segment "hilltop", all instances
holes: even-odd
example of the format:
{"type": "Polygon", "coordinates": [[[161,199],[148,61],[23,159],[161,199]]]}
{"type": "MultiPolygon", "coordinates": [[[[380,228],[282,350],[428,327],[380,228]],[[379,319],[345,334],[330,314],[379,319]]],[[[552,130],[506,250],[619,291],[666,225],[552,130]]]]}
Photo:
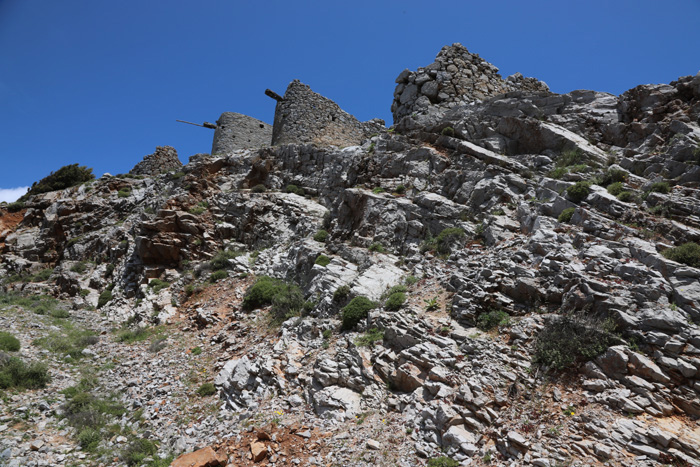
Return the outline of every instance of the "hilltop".
{"type": "MultiPolygon", "coordinates": [[[[460,44],[443,47],[432,64],[398,74],[392,105],[393,126],[376,119],[362,123],[301,82],[293,81],[283,96],[267,91],[277,104],[273,127],[241,114],[224,113],[217,123],[211,154],[196,154],[183,166],[172,147],[160,147],[129,173],[87,181],[65,189],[34,194],[0,212],[1,327],[20,339],[22,360],[46,362],[51,381],[30,390],[5,389],[0,417],[1,465],[166,465],[176,456],[196,451],[212,465],[431,465],[639,466],[700,465],[700,210],[700,73],[666,84],[640,85],[618,96],[587,90],[555,95],[542,81],[517,74],[502,79],[497,68],[460,44]]],[[[14,353],[1,352],[0,365],[14,353]]]]}

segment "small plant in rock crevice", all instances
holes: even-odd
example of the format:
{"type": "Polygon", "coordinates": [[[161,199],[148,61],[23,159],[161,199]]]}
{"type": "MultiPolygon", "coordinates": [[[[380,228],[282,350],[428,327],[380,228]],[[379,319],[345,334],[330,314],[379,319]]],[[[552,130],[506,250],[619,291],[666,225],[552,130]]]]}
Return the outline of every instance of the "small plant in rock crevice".
{"type": "Polygon", "coordinates": [[[342,310],[342,317],[343,329],[352,329],[362,320],[366,318],[369,312],[376,307],[376,303],[363,296],[359,296],[352,299],[342,310]]]}

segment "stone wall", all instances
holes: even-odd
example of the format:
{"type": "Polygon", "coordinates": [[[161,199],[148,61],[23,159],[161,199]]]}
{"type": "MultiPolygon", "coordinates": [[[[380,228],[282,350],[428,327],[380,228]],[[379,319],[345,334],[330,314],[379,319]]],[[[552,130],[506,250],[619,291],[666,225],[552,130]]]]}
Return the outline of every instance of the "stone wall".
{"type": "Polygon", "coordinates": [[[350,146],[359,144],[373,133],[384,127],[384,122],[378,119],[362,123],[353,116],[344,111],[334,102],[312,91],[309,86],[295,79],[288,87],[283,98],[277,101],[272,137],[272,144],[276,145],[300,143],[311,143],[323,146],[331,145],[340,146],[350,146]]]}
{"type": "Polygon", "coordinates": [[[271,144],[272,138],[272,126],[266,123],[251,117],[242,114],[231,112],[224,112],[217,121],[211,153],[214,154],[227,154],[237,150],[244,149],[259,148],[271,144]]]}
{"type": "Polygon", "coordinates": [[[395,124],[402,117],[427,110],[430,105],[438,105],[448,107],[484,99],[510,91],[550,91],[545,83],[534,78],[525,78],[519,72],[504,79],[498,73],[498,68],[482,59],[478,54],[471,54],[462,44],[456,43],[451,46],[444,46],[433,63],[416,71],[404,70],[396,79],[397,86],[394,93],[394,100],[391,108],[395,124]]]}
{"type": "Polygon", "coordinates": [[[158,146],[153,154],[146,155],[143,160],[134,166],[129,173],[136,175],[157,175],[161,173],[176,170],[182,167],[182,164],[178,157],[177,152],[173,147],[167,146],[158,146]]]}

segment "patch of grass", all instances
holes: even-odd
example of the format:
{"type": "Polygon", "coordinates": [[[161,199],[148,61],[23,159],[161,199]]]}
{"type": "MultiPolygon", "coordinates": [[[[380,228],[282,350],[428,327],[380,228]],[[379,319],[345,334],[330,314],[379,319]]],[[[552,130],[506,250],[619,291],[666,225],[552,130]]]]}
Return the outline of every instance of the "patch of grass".
{"type": "Polygon", "coordinates": [[[653,183],[650,189],[651,192],[656,192],[664,194],[666,194],[670,192],[670,187],[668,183],[664,181],[660,182],[653,183]]]}
{"type": "Polygon", "coordinates": [[[325,243],[329,235],[329,233],[325,230],[320,230],[314,235],[313,239],[318,242],[325,243]]]}
{"type": "Polygon", "coordinates": [[[67,310],[60,308],[59,309],[55,309],[50,312],[49,314],[51,317],[61,319],[65,319],[70,317],[70,312],[67,310]]]}
{"type": "Polygon", "coordinates": [[[223,279],[228,278],[228,272],[225,270],[217,270],[212,273],[209,277],[210,282],[214,283],[218,281],[223,279]]]}
{"type": "Polygon", "coordinates": [[[131,194],[131,190],[128,188],[123,188],[118,191],[118,197],[121,198],[126,198],[130,196],[131,194]]]}
{"type": "Polygon", "coordinates": [[[459,462],[449,457],[445,456],[441,456],[439,457],[430,459],[427,464],[427,467],[459,467],[459,462]]]}
{"type": "Polygon", "coordinates": [[[563,223],[569,223],[575,211],[575,208],[571,207],[571,208],[564,209],[558,217],[558,222],[563,223]]]}
{"type": "Polygon", "coordinates": [[[77,328],[70,324],[66,323],[61,331],[54,331],[45,336],[35,340],[34,344],[51,352],[72,357],[75,361],[83,357],[82,351],[89,346],[93,345],[98,342],[99,338],[93,331],[77,328]]]}
{"type": "Polygon", "coordinates": [[[197,389],[196,394],[202,397],[208,396],[216,394],[217,391],[213,383],[204,383],[197,389]]]}
{"type": "Polygon", "coordinates": [[[132,441],[122,452],[120,458],[129,466],[138,466],[148,457],[156,454],[158,450],[158,446],[154,442],[144,438],[139,438],[132,441]]]}
{"type": "Polygon", "coordinates": [[[560,370],[594,358],[604,352],[608,347],[614,343],[614,338],[601,324],[594,321],[570,316],[558,316],[546,324],[536,337],[533,361],[555,369],[560,370]]]}
{"type": "Polygon", "coordinates": [[[342,325],[343,329],[353,329],[362,319],[366,318],[369,312],[376,307],[376,303],[363,296],[359,296],[352,299],[342,310],[342,325]]]}
{"type": "Polygon", "coordinates": [[[577,203],[587,198],[590,193],[590,182],[580,181],[574,184],[566,189],[566,193],[571,200],[577,203]]]}
{"type": "Polygon", "coordinates": [[[668,259],[696,268],[700,268],[700,245],[693,242],[688,242],[676,247],[670,248],[663,251],[662,255],[668,259]]]}
{"type": "Polygon", "coordinates": [[[151,289],[155,294],[159,293],[162,290],[170,286],[170,283],[166,281],[163,281],[157,278],[153,278],[148,284],[147,288],[151,289]]]}
{"type": "Polygon", "coordinates": [[[635,200],[635,196],[633,192],[629,191],[623,191],[616,195],[618,200],[622,201],[623,202],[632,202],[635,200]]]}
{"type": "Polygon", "coordinates": [[[13,356],[0,352],[0,389],[7,389],[14,388],[22,390],[42,388],[46,386],[51,379],[47,367],[44,363],[36,362],[27,363],[18,357],[13,356]]]}
{"type": "Polygon", "coordinates": [[[19,351],[20,347],[20,342],[15,336],[8,332],[0,331],[0,351],[5,351],[14,352],[19,351]]]}
{"type": "Polygon", "coordinates": [[[373,242],[368,248],[369,251],[381,253],[386,253],[387,251],[385,247],[380,243],[378,242],[373,242]]]}
{"type": "Polygon", "coordinates": [[[283,281],[266,276],[261,276],[246,292],[243,301],[242,306],[244,310],[249,310],[268,305],[272,305],[270,312],[273,324],[276,325],[293,316],[298,316],[305,307],[305,301],[301,289],[294,284],[290,284],[283,281]]]}
{"type": "Polygon", "coordinates": [[[191,214],[196,215],[200,215],[204,213],[207,209],[205,207],[199,206],[193,206],[187,211],[191,214]]]}
{"type": "Polygon", "coordinates": [[[16,306],[33,311],[34,313],[44,315],[49,314],[59,306],[59,301],[51,297],[43,295],[24,296],[12,293],[0,294],[0,304],[3,304],[16,306]]]}
{"type": "Polygon", "coordinates": [[[381,187],[376,187],[371,191],[375,194],[385,193],[383,192],[387,191],[381,187]]]}
{"type": "Polygon", "coordinates": [[[29,280],[31,282],[43,282],[49,279],[52,274],[55,270],[52,268],[46,268],[33,275],[29,280]]]}
{"type": "Polygon", "coordinates": [[[215,255],[209,262],[211,269],[215,271],[227,269],[230,269],[232,265],[229,261],[243,255],[244,253],[240,251],[236,250],[231,250],[227,249],[218,251],[215,255]]]}
{"type": "Polygon", "coordinates": [[[77,273],[82,274],[87,270],[87,262],[83,261],[81,261],[71,266],[70,271],[73,272],[77,273]]]}
{"type": "Polygon", "coordinates": [[[548,174],[549,177],[555,179],[560,179],[569,172],[568,168],[564,167],[556,167],[555,169],[551,170],[548,174]]]}
{"type": "Polygon", "coordinates": [[[147,328],[142,327],[138,327],[134,329],[124,328],[117,333],[117,341],[122,342],[127,344],[131,344],[147,340],[150,337],[151,333],[147,328]]]}
{"type": "Polygon", "coordinates": [[[331,262],[331,260],[328,256],[321,254],[315,259],[315,264],[325,267],[331,262]]]}
{"type": "Polygon", "coordinates": [[[576,149],[563,151],[556,161],[555,165],[558,167],[568,167],[582,164],[586,162],[584,154],[577,148],[576,149]]]}
{"type": "Polygon", "coordinates": [[[359,347],[363,347],[372,346],[375,342],[383,340],[384,332],[376,328],[371,328],[363,335],[354,340],[355,345],[359,347]]]}
{"type": "Polygon", "coordinates": [[[191,349],[191,355],[196,356],[201,354],[202,352],[202,351],[201,347],[197,346],[191,349]]]}
{"type": "Polygon", "coordinates": [[[617,197],[620,193],[624,191],[624,186],[622,182],[616,182],[609,184],[607,187],[607,192],[612,195],[617,197]]]}
{"type": "Polygon", "coordinates": [[[421,251],[431,251],[433,250],[442,255],[450,254],[453,248],[457,246],[463,241],[466,236],[464,230],[460,228],[455,228],[453,227],[444,229],[435,237],[431,237],[426,240],[421,247],[421,251]]]}
{"type": "Polygon", "coordinates": [[[507,326],[510,322],[510,315],[502,310],[497,309],[493,309],[485,313],[480,314],[477,319],[477,327],[484,331],[488,331],[494,328],[501,326],[507,326]]]}

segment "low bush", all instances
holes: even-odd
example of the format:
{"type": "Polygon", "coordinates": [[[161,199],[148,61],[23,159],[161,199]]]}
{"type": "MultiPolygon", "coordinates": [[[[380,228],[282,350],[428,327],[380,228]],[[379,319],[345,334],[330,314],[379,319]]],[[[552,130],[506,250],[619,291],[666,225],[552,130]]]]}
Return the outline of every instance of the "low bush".
{"type": "Polygon", "coordinates": [[[331,260],[328,256],[321,254],[315,259],[315,264],[325,267],[331,262],[331,260]]]}
{"type": "Polygon", "coordinates": [[[670,187],[668,183],[666,182],[655,182],[657,183],[653,183],[650,189],[651,192],[656,192],[665,194],[670,192],[670,187]]]}
{"type": "Polygon", "coordinates": [[[25,208],[25,203],[20,201],[16,201],[18,202],[13,202],[6,205],[6,210],[11,213],[17,212],[25,208]]]}
{"type": "Polygon", "coordinates": [[[662,255],[668,259],[691,266],[691,267],[700,268],[700,245],[693,242],[689,242],[679,246],[667,249],[662,252],[662,255]]]}
{"type": "Polygon", "coordinates": [[[220,280],[224,279],[228,277],[228,272],[225,270],[217,270],[212,273],[209,277],[210,282],[214,283],[220,280]]]}
{"type": "Polygon", "coordinates": [[[117,333],[117,341],[129,344],[146,340],[150,337],[151,334],[148,329],[142,327],[138,327],[134,329],[124,328],[117,333]]]}
{"type": "Polygon", "coordinates": [[[558,316],[548,322],[536,337],[533,361],[540,364],[559,370],[587,361],[603,353],[611,345],[616,341],[613,336],[603,328],[602,324],[593,321],[571,316],[558,316]]]}
{"type": "Polygon", "coordinates": [[[166,281],[161,280],[157,278],[153,278],[148,284],[147,288],[152,289],[153,293],[157,294],[158,293],[165,288],[169,287],[170,283],[166,281]]]}
{"type": "Polygon", "coordinates": [[[617,197],[620,193],[624,191],[624,187],[623,183],[619,182],[615,182],[610,184],[607,186],[607,192],[612,195],[617,197]]]}
{"type": "Polygon", "coordinates": [[[381,253],[386,253],[386,249],[382,244],[378,242],[373,242],[368,248],[369,251],[381,253]]]}
{"type": "Polygon", "coordinates": [[[13,356],[0,352],[0,389],[7,389],[14,388],[22,390],[42,388],[46,386],[50,380],[47,366],[43,363],[37,362],[33,362],[27,363],[18,357],[13,356]]]}
{"type": "Polygon", "coordinates": [[[634,193],[629,191],[623,191],[616,195],[618,200],[622,201],[623,202],[630,202],[634,201],[635,197],[634,193]]]}
{"type": "Polygon", "coordinates": [[[575,202],[580,202],[587,198],[590,193],[590,182],[580,181],[574,184],[566,189],[566,193],[571,200],[575,202]]]}
{"type": "Polygon", "coordinates": [[[20,341],[13,335],[8,332],[0,331],[0,351],[5,351],[14,352],[19,351],[20,347],[20,341]]]}
{"type": "Polygon", "coordinates": [[[46,336],[36,339],[33,343],[38,346],[57,354],[68,356],[75,360],[79,360],[84,356],[82,351],[89,346],[93,345],[98,342],[99,337],[89,330],[79,329],[68,326],[64,326],[63,331],[55,331],[51,332],[46,336]]]}
{"type": "Polygon", "coordinates": [[[112,293],[111,289],[106,289],[102,292],[101,292],[98,298],[97,307],[98,309],[104,306],[110,301],[112,300],[112,293]]]}
{"type": "Polygon", "coordinates": [[[558,167],[568,167],[582,164],[586,161],[583,153],[578,149],[569,150],[563,151],[556,161],[555,165],[558,167]]]}
{"type": "Polygon", "coordinates": [[[405,194],[406,190],[406,189],[404,185],[401,184],[397,186],[395,190],[395,193],[400,195],[405,194]]]}
{"type": "Polygon", "coordinates": [[[244,310],[251,310],[263,306],[272,305],[270,312],[273,324],[280,324],[285,320],[293,316],[299,315],[307,306],[300,288],[293,284],[289,284],[281,280],[268,277],[269,276],[262,276],[247,290],[243,300],[242,306],[244,310]]]}
{"type": "Polygon", "coordinates": [[[196,393],[201,397],[203,397],[213,395],[217,392],[216,388],[213,383],[204,383],[197,389],[196,393]]]}
{"type": "Polygon", "coordinates": [[[92,173],[92,169],[84,166],[80,166],[76,164],[67,165],[62,167],[55,172],[52,172],[47,176],[37,182],[34,182],[26,194],[21,197],[18,201],[24,201],[31,196],[42,193],[59,190],[82,184],[95,178],[92,173]]]}
{"type": "Polygon", "coordinates": [[[365,347],[373,345],[375,342],[383,340],[384,332],[376,328],[371,328],[363,335],[357,338],[354,342],[356,346],[361,347],[365,347]]]}
{"type": "Polygon", "coordinates": [[[493,309],[485,313],[480,314],[477,319],[477,327],[484,331],[488,331],[496,327],[501,326],[507,326],[510,321],[510,315],[502,310],[493,309]]]}
{"type": "Polygon", "coordinates": [[[313,238],[314,240],[322,243],[326,242],[327,239],[329,234],[326,230],[319,230],[314,236],[313,238]]]}
{"type": "Polygon", "coordinates": [[[564,209],[558,217],[558,222],[563,223],[569,223],[575,211],[575,208],[571,207],[571,208],[564,209]]]}
{"type": "Polygon", "coordinates": [[[627,181],[629,175],[625,170],[611,168],[606,171],[603,175],[600,181],[599,185],[604,186],[608,186],[612,184],[618,183],[622,183],[627,181]]]}
{"type": "Polygon", "coordinates": [[[158,450],[158,446],[152,441],[142,438],[140,438],[133,441],[122,451],[121,458],[128,466],[136,466],[141,465],[145,458],[156,454],[158,450]]]}
{"type": "Polygon", "coordinates": [[[232,265],[231,266],[230,260],[243,255],[243,252],[235,250],[227,250],[219,250],[215,255],[209,262],[211,269],[215,271],[227,269],[230,269],[232,265]]]}
{"type": "Polygon", "coordinates": [[[339,287],[334,291],[333,297],[333,301],[337,303],[345,303],[349,295],[351,290],[349,286],[348,285],[344,285],[339,287]]]}
{"type": "Polygon", "coordinates": [[[131,194],[131,190],[128,188],[123,188],[118,191],[118,197],[121,198],[126,198],[130,196],[131,194]]]}
{"type": "Polygon", "coordinates": [[[84,261],[80,261],[70,267],[70,271],[73,272],[80,274],[84,273],[87,269],[87,263],[84,261]]]}
{"type": "Polygon", "coordinates": [[[53,268],[46,268],[33,275],[29,280],[31,282],[43,282],[49,279],[52,274],[53,274],[54,270],[53,268]]]}
{"type": "Polygon", "coordinates": [[[402,292],[395,292],[390,294],[384,304],[384,309],[391,311],[395,311],[399,310],[406,300],[406,294],[402,292]]]}
{"type": "Polygon", "coordinates": [[[428,462],[427,467],[459,467],[459,462],[449,457],[445,456],[440,457],[431,459],[428,462]]]}
{"type": "Polygon", "coordinates": [[[60,308],[59,309],[55,309],[50,312],[49,315],[54,318],[65,319],[70,317],[70,312],[67,310],[60,308]]]}
{"type": "Polygon", "coordinates": [[[455,135],[455,131],[453,127],[448,126],[444,128],[443,128],[441,132],[441,135],[452,137],[455,135]]]}
{"type": "Polygon", "coordinates": [[[457,246],[465,237],[465,233],[463,229],[459,228],[446,228],[440,232],[436,238],[436,249],[439,254],[449,254],[453,247],[457,246]]]}
{"type": "Polygon", "coordinates": [[[377,307],[375,303],[363,296],[359,296],[352,299],[342,310],[342,325],[343,329],[352,329],[363,319],[367,318],[369,311],[377,307]]]}
{"type": "Polygon", "coordinates": [[[380,187],[376,187],[371,191],[375,194],[377,194],[384,193],[386,190],[384,188],[380,187]]]}
{"type": "Polygon", "coordinates": [[[251,191],[254,193],[262,193],[266,192],[267,188],[263,184],[259,184],[252,187],[251,191]]]}
{"type": "Polygon", "coordinates": [[[287,193],[291,193],[296,194],[300,196],[304,196],[305,195],[305,191],[304,189],[293,184],[290,184],[286,186],[285,190],[287,193]]]}

